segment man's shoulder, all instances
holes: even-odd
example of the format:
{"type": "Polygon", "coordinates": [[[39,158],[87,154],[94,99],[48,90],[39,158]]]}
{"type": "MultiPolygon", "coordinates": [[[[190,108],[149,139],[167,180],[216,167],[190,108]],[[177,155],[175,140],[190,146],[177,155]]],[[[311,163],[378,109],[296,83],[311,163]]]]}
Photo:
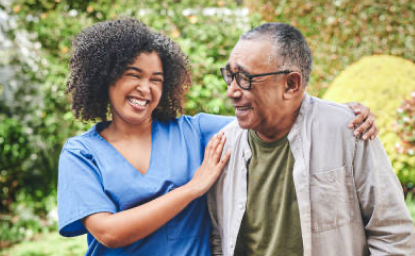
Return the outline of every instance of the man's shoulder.
{"type": "Polygon", "coordinates": [[[248,130],[240,127],[237,120],[234,120],[225,126],[221,131],[223,131],[227,141],[226,142],[227,145],[236,145],[234,144],[239,142],[237,141],[241,141],[241,138],[247,138],[247,136],[248,130]]]}
{"type": "Polygon", "coordinates": [[[237,120],[235,119],[225,126],[221,131],[223,131],[224,132],[226,136],[231,135],[232,137],[236,135],[240,134],[247,131],[247,130],[240,127],[237,120]]]}
{"type": "Polygon", "coordinates": [[[333,102],[313,97],[311,97],[311,107],[308,114],[312,116],[311,121],[315,122],[316,120],[321,125],[326,125],[330,127],[340,127],[347,131],[349,122],[353,119],[355,115],[351,109],[346,105],[333,102]]]}

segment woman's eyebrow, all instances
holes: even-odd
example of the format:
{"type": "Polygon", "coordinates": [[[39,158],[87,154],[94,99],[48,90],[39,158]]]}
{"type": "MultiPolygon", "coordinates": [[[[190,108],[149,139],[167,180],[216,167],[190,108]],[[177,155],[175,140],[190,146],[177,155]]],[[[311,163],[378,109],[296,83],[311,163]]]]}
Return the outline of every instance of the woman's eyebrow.
{"type": "MultiPolygon", "coordinates": [[[[127,67],[126,70],[126,71],[129,70],[133,70],[141,73],[144,72],[140,69],[136,67],[130,66],[131,67],[127,67]]],[[[154,72],[153,75],[159,75],[163,76],[163,72],[154,72]]]]}
{"type": "Polygon", "coordinates": [[[144,72],[140,69],[132,66],[128,67],[127,66],[126,70],[133,70],[139,72],[144,72]]]}
{"type": "Polygon", "coordinates": [[[153,75],[159,75],[163,76],[163,72],[154,72],[153,75]]]}

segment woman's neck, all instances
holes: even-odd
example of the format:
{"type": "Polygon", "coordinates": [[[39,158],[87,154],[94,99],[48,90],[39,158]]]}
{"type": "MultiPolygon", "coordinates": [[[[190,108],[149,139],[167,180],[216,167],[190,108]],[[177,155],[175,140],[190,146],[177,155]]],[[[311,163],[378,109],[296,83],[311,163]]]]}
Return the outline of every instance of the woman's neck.
{"type": "Polygon", "coordinates": [[[151,137],[152,131],[152,118],[147,119],[142,122],[135,124],[128,123],[118,118],[113,118],[112,122],[106,129],[101,132],[101,135],[106,139],[110,141],[129,140],[135,140],[145,138],[149,136],[151,137]]]}

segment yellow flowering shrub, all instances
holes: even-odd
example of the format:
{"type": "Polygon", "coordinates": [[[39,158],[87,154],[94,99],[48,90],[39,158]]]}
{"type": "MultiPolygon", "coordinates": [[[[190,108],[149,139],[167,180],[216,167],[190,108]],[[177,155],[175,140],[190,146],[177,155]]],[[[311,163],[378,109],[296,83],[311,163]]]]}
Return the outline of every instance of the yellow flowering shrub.
{"type": "Polygon", "coordinates": [[[405,97],[407,97],[415,88],[415,64],[408,60],[398,57],[386,55],[374,55],[362,58],[340,73],[335,79],[325,94],[323,98],[338,102],[360,102],[369,107],[376,116],[376,123],[380,130],[379,137],[383,144],[391,161],[395,171],[403,184],[415,184],[415,157],[408,154],[398,153],[396,146],[402,143],[394,128],[394,123],[397,116],[397,111],[405,97]]]}

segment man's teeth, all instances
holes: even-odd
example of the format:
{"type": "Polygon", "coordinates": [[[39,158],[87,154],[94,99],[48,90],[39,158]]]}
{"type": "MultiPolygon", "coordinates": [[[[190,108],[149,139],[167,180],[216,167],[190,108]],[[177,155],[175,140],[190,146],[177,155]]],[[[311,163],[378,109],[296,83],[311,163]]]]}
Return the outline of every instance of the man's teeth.
{"type": "Polygon", "coordinates": [[[250,109],[250,107],[248,106],[246,107],[237,107],[237,110],[240,111],[244,111],[250,109]]]}
{"type": "Polygon", "coordinates": [[[133,99],[131,98],[128,100],[135,105],[140,106],[145,106],[147,102],[146,100],[133,99]]]}

